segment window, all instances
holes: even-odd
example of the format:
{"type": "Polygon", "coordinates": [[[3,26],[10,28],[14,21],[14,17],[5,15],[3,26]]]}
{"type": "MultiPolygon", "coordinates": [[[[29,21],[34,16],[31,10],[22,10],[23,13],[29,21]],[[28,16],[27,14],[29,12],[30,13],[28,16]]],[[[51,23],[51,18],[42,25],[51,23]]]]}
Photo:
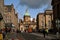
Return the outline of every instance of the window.
{"type": "Polygon", "coordinates": [[[8,21],[11,22],[11,20],[8,21]]]}
{"type": "Polygon", "coordinates": [[[7,20],[7,24],[9,21],[10,20],[7,20]]]}
{"type": "Polygon", "coordinates": [[[8,8],[8,12],[11,12],[10,8],[9,10],[8,8]]]}
{"type": "Polygon", "coordinates": [[[11,12],[11,8],[8,8],[8,12],[11,12]]]}
{"type": "Polygon", "coordinates": [[[49,17],[50,18],[51,18],[50,14],[49,17]]]}
{"type": "Polygon", "coordinates": [[[42,24],[44,27],[44,22],[42,20],[42,24]]]}
{"type": "Polygon", "coordinates": [[[49,27],[51,23],[49,19],[48,24],[49,27]]]}
{"type": "Polygon", "coordinates": [[[7,8],[4,9],[7,10],[7,8]]]}
{"type": "Polygon", "coordinates": [[[5,20],[5,23],[7,23],[7,20],[5,20]]]}

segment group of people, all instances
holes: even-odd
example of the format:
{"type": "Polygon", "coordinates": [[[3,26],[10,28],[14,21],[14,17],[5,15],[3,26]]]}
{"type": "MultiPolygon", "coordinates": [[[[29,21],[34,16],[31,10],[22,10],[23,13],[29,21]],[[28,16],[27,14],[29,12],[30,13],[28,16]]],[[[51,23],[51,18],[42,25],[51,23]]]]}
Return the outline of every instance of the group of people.
{"type": "MultiPolygon", "coordinates": [[[[6,36],[7,34],[8,33],[19,33],[19,30],[18,29],[6,28],[2,28],[4,29],[0,29],[0,34],[3,34],[2,35],[3,40],[6,36]]],[[[1,39],[1,35],[0,36],[1,39]]]]}
{"type": "Polygon", "coordinates": [[[0,30],[0,35],[4,36],[3,37],[4,39],[6,34],[5,30],[1,29],[0,30]]]}
{"type": "Polygon", "coordinates": [[[3,38],[4,39],[8,31],[9,33],[11,30],[12,29],[2,28],[4,29],[0,29],[0,34],[2,34],[3,38]]]}

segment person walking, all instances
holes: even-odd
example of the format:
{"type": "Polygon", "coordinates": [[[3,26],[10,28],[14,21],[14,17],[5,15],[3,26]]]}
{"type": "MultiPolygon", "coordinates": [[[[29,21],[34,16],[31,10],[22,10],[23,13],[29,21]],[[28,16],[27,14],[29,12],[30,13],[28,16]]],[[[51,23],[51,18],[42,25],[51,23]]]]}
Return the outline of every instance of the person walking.
{"type": "Polygon", "coordinates": [[[48,34],[48,29],[45,29],[47,36],[48,34]]]}
{"type": "Polygon", "coordinates": [[[45,33],[46,33],[44,28],[43,30],[43,34],[45,39],[45,33]]]}

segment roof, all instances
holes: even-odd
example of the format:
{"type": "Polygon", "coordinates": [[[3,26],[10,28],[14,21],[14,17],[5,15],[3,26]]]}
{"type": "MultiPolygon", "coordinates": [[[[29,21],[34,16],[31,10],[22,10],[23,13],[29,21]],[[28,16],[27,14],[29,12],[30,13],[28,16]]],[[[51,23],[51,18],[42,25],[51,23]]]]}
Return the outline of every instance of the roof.
{"type": "Polygon", "coordinates": [[[45,14],[49,14],[47,15],[52,14],[53,14],[53,10],[47,10],[46,9],[45,14]]]}
{"type": "Polygon", "coordinates": [[[26,12],[24,16],[30,16],[29,11],[28,13],[28,9],[26,9],[26,12]]]}
{"type": "Polygon", "coordinates": [[[4,7],[12,7],[14,5],[12,4],[10,5],[4,5],[4,7]]]}

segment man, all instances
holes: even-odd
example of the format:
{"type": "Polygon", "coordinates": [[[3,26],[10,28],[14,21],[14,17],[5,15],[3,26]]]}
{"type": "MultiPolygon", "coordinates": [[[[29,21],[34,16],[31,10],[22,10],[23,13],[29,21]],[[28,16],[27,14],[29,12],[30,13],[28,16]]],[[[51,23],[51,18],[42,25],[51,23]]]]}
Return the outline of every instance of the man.
{"type": "Polygon", "coordinates": [[[43,29],[43,34],[45,39],[45,33],[46,33],[45,29],[43,29]]]}
{"type": "Polygon", "coordinates": [[[48,34],[48,29],[45,29],[47,36],[48,34]]]}

